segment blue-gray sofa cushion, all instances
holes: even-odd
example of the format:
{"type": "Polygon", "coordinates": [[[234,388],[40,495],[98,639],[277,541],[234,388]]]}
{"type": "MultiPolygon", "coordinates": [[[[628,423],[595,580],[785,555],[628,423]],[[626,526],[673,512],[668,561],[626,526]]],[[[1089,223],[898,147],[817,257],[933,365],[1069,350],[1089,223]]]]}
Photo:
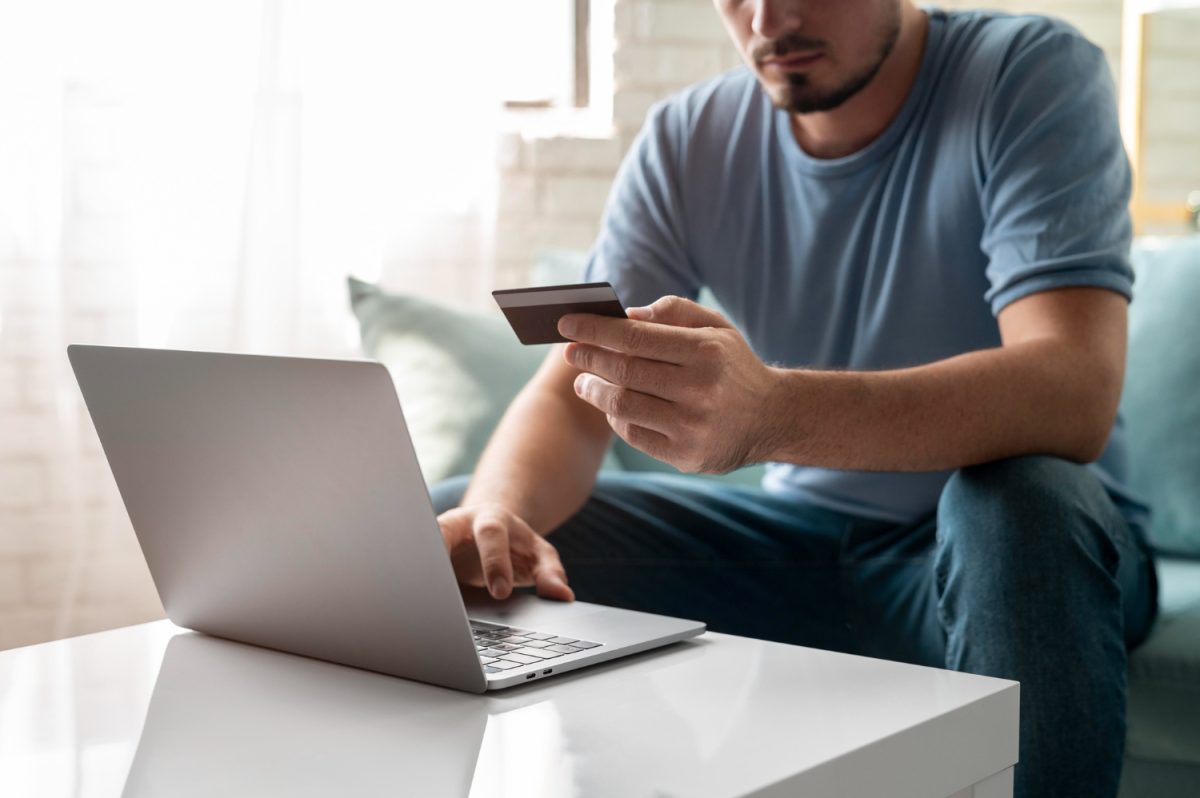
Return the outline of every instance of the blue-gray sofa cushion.
{"type": "Polygon", "coordinates": [[[1149,538],[1160,552],[1200,556],[1200,235],[1166,239],[1141,239],[1132,254],[1137,275],[1130,315],[1130,343],[1122,412],[1128,429],[1133,486],[1154,508],[1149,538]]]}

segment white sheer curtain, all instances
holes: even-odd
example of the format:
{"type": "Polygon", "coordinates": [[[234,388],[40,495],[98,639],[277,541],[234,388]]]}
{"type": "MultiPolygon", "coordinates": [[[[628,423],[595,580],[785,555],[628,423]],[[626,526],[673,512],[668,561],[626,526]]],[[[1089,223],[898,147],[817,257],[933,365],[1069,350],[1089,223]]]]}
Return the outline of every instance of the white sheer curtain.
{"type": "Polygon", "coordinates": [[[0,0],[0,648],[154,616],[159,607],[65,358],[70,341],[316,355],[352,355],[357,345],[345,295],[345,274],[382,278],[407,290],[471,300],[486,287],[498,103],[495,81],[504,4],[485,0],[453,4],[358,0],[103,0],[0,0]]]}

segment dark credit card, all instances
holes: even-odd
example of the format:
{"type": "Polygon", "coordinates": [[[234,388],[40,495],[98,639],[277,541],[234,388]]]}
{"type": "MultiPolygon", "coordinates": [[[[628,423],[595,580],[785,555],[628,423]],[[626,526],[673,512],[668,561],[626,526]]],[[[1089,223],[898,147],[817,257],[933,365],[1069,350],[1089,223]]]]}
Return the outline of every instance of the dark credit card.
{"type": "Polygon", "coordinates": [[[572,313],[588,313],[626,319],[626,314],[611,284],[604,282],[499,290],[491,292],[522,344],[530,345],[564,342],[568,340],[558,333],[557,322],[564,315],[572,313]]]}

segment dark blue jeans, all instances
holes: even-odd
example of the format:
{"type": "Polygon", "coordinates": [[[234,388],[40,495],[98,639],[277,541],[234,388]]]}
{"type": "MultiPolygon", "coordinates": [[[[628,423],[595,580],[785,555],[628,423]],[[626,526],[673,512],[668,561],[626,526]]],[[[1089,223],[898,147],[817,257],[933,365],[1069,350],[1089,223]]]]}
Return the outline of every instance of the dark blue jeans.
{"type": "MultiPolygon", "coordinates": [[[[1147,634],[1156,613],[1157,584],[1144,539],[1088,468],[1041,455],[964,468],[954,474],[943,491],[936,514],[909,525],[868,520],[774,496],[756,488],[735,487],[687,476],[602,472],[586,506],[551,534],[578,600],[702,620],[714,631],[1009,678],[1021,682],[1020,763],[1016,770],[1017,796],[1114,796],[1117,791],[1124,749],[1126,656],[1147,634]]],[[[458,505],[468,478],[456,477],[436,485],[431,493],[438,513],[458,505]]]]}

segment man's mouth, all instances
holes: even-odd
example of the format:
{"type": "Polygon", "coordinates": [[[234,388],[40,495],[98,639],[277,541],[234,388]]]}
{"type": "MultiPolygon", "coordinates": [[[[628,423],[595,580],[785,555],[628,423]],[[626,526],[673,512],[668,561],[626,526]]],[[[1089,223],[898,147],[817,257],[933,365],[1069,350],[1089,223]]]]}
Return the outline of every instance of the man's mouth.
{"type": "Polygon", "coordinates": [[[807,51],[796,51],[777,56],[769,56],[761,60],[762,67],[787,72],[805,71],[822,58],[824,53],[820,50],[811,50],[807,51]]]}

